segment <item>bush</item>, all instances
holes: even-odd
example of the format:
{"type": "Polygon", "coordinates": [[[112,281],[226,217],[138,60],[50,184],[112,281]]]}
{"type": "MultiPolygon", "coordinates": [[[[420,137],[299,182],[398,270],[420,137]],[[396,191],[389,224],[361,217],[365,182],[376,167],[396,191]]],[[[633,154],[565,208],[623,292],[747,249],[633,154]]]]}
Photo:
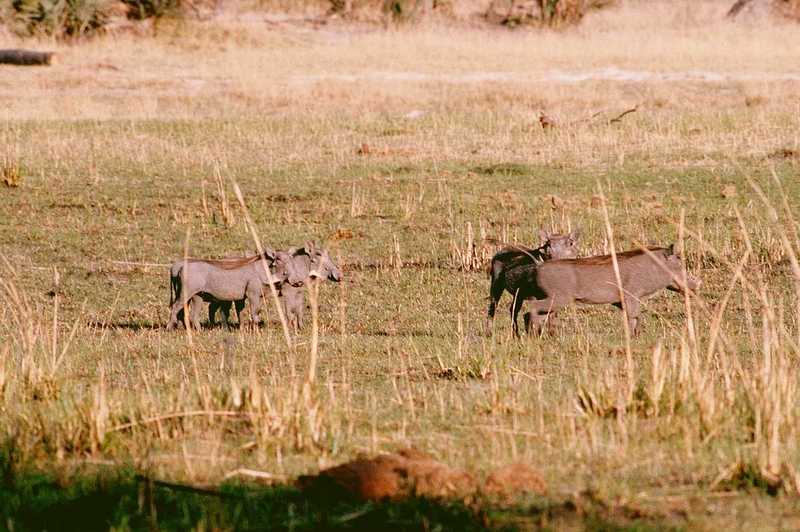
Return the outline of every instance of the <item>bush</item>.
{"type": "Polygon", "coordinates": [[[128,17],[132,19],[141,20],[154,17],[159,18],[176,11],[181,7],[181,0],[122,0],[122,2],[128,6],[128,17]]]}
{"type": "Polygon", "coordinates": [[[453,0],[329,0],[328,14],[336,13],[359,19],[382,19],[386,21],[399,23],[406,22],[415,22],[434,12],[445,13],[452,11],[453,0]]]}
{"type": "Polygon", "coordinates": [[[75,38],[89,36],[108,29],[111,23],[126,20],[142,20],[152,18],[159,18],[169,15],[200,14],[215,10],[220,0],[13,0],[7,4],[0,0],[0,25],[5,25],[12,31],[21,35],[46,35],[61,38],[75,38]]]}
{"type": "Polygon", "coordinates": [[[90,35],[102,29],[115,17],[123,16],[125,11],[124,5],[115,0],[13,0],[0,14],[5,24],[14,32],[25,35],[45,34],[61,38],[74,38],[90,35]]]}
{"type": "Polygon", "coordinates": [[[614,0],[492,0],[486,15],[489,21],[511,26],[524,25],[541,25],[553,27],[576,24],[583,18],[588,11],[604,7],[614,3],[614,0]]]}
{"type": "Polygon", "coordinates": [[[793,19],[800,20],[800,0],[778,0],[777,5],[779,10],[783,15],[793,19]]]}

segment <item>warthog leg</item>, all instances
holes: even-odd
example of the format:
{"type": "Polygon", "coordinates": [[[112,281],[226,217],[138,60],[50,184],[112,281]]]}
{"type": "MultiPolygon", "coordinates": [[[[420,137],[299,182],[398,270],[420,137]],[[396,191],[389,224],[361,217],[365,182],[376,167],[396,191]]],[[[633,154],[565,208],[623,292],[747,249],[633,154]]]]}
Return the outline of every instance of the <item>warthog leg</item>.
{"type": "MultiPolygon", "coordinates": [[[[245,300],[243,299],[234,301],[234,306],[236,314],[237,321],[240,327],[241,326],[242,320],[242,313],[245,306],[245,300]]],[[[228,316],[229,318],[229,311],[228,316]]]]}
{"type": "Polygon", "coordinates": [[[530,299],[531,311],[525,314],[524,319],[525,320],[526,332],[530,332],[531,328],[535,326],[537,334],[547,322],[551,322],[555,320],[556,313],[562,308],[571,302],[563,298],[555,297],[541,299],[530,299]]]}
{"type": "Polygon", "coordinates": [[[213,326],[217,325],[215,319],[218,310],[221,311],[224,325],[229,329],[231,328],[230,313],[232,303],[235,308],[238,323],[241,327],[241,314],[245,305],[244,299],[232,301],[220,301],[212,302],[209,306],[209,323],[213,326]]]}
{"type": "Polygon", "coordinates": [[[283,311],[289,326],[292,330],[295,335],[297,335],[299,331],[297,324],[296,318],[294,313],[287,302],[287,298],[282,295],[281,299],[283,311]]]}
{"type": "MultiPolygon", "coordinates": [[[[175,328],[179,322],[178,318],[180,313],[184,310],[184,303],[183,298],[179,295],[176,299],[172,305],[170,319],[167,326],[167,330],[171,330],[175,328]]],[[[186,303],[188,308],[191,301],[187,299],[186,303]]],[[[183,315],[185,321],[187,316],[183,315]]]]}
{"type": "Polygon", "coordinates": [[[512,328],[513,334],[515,338],[520,338],[518,323],[518,315],[521,308],[524,302],[524,299],[515,294],[514,300],[511,306],[511,314],[512,328]]]}
{"type": "Polygon", "coordinates": [[[191,323],[195,330],[201,330],[200,317],[200,309],[202,308],[203,300],[199,295],[196,295],[191,298],[189,307],[190,309],[191,323]]]}
{"type": "MultiPolygon", "coordinates": [[[[634,336],[638,334],[639,317],[641,313],[641,302],[636,298],[631,296],[625,297],[625,304],[627,312],[627,318],[629,330],[632,336],[634,336]]],[[[622,303],[614,303],[613,305],[621,310],[623,309],[622,303]]]]}
{"type": "Polygon", "coordinates": [[[300,310],[296,309],[290,309],[287,313],[289,320],[290,325],[292,326],[295,334],[299,334],[299,332],[303,325],[303,319],[300,310]]]}
{"type": "Polygon", "coordinates": [[[282,293],[281,300],[283,305],[283,309],[289,325],[292,329],[295,335],[299,334],[300,330],[303,326],[303,314],[305,306],[305,298],[303,292],[295,288],[288,289],[284,288],[282,293]]]}
{"type": "Polygon", "coordinates": [[[216,323],[216,315],[218,309],[222,309],[223,314],[225,313],[224,304],[212,301],[209,303],[208,314],[208,321],[211,328],[215,327],[216,323]]]}
{"type": "Polygon", "coordinates": [[[222,312],[223,321],[227,328],[230,328],[229,321],[229,315],[231,306],[230,302],[224,301],[212,301],[209,305],[209,323],[211,327],[216,327],[216,315],[218,310],[222,312]]]}
{"type": "Polygon", "coordinates": [[[552,315],[546,313],[542,314],[530,312],[523,313],[523,320],[525,331],[527,335],[534,333],[538,335],[541,333],[545,323],[551,321],[547,318],[552,315]]]}
{"type": "MultiPolygon", "coordinates": [[[[548,331],[552,331],[556,327],[560,320],[555,314],[551,313],[542,318],[540,325],[542,326],[547,325],[548,331]]],[[[523,321],[526,333],[531,334],[533,326],[538,322],[532,317],[532,312],[527,312],[523,314],[523,321]]],[[[540,329],[537,333],[542,331],[540,329]]]]}
{"type": "Polygon", "coordinates": [[[500,277],[500,272],[495,272],[495,265],[492,263],[492,273],[489,298],[490,298],[487,315],[487,333],[491,334],[493,327],[493,323],[497,305],[502,295],[506,285],[500,277]]]}
{"type": "Polygon", "coordinates": [[[262,321],[259,313],[262,303],[262,291],[260,286],[248,284],[246,291],[246,296],[250,304],[251,322],[254,325],[261,325],[262,321]]]}

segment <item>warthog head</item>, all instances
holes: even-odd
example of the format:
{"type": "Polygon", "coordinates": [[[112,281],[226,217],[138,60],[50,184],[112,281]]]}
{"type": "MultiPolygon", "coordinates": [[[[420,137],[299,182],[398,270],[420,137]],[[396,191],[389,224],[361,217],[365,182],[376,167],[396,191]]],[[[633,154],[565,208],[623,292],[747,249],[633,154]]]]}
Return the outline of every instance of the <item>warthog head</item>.
{"type": "Polygon", "coordinates": [[[305,253],[309,255],[311,262],[308,276],[312,279],[330,280],[336,282],[341,282],[342,274],[337,265],[333,262],[328,253],[325,249],[318,246],[312,241],[307,241],[304,246],[305,253]]]}
{"type": "Polygon", "coordinates": [[[273,252],[273,265],[274,267],[273,272],[276,282],[287,282],[294,286],[301,286],[305,279],[305,274],[294,260],[294,253],[285,251],[273,252]]]}
{"type": "Polygon", "coordinates": [[[540,229],[539,235],[544,244],[545,252],[548,259],[566,259],[577,258],[578,254],[578,240],[581,233],[577,230],[566,234],[550,233],[540,229]]]}
{"type": "Polygon", "coordinates": [[[670,290],[681,293],[685,292],[686,288],[693,291],[697,290],[702,284],[701,280],[691,275],[685,270],[685,266],[680,255],[675,251],[673,243],[668,249],[663,250],[665,255],[664,264],[672,277],[672,283],[666,287],[670,290]],[[684,283],[684,274],[685,276],[685,286],[684,283]]]}

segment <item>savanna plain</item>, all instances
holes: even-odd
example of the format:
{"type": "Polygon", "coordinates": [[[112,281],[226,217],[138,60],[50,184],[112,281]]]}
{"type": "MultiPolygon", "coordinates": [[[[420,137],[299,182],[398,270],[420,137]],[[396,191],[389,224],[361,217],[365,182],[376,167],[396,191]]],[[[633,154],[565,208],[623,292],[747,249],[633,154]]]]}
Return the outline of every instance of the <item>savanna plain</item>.
{"type": "Polygon", "coordinates": [[[15,45],[56,49],[61,60],[50,68],[0,69],[0,159],[6,186],[0,185],[0,528],[156,529],[341,528],[408,529],[800,529],[800,373],[800,246],[799,231],[800,25],[769,18],[724,20],[726,2],[630,2],[590,15],[578,27],[555,32],[434,23],[387,29],[335,21],[317,28],[298,16],[267,20],[245,10],[228,10],[206,21],[163,22],[154,36],[115,35],[70,45],[29,39],[15,45]],[[664,291],[647,302],[639,336],[625,338],[622,313],[610,306],[569,308],[548,334],[512,339],[505,294],[491,336],[484,334],[492,240],[539,245],[538,231],[578,231],[581,257],[674,242],[702,287],[690,297],[664,291]],[[261,243],[279,249],[316,239],[343,270],[343,282],[320,285],[319,315],[287,340],[270,297],[264,327],[167,331],[170,263],[184,256],[225,257],[256,249],[247,217],[261,243]],[[293,488],[292,479],[354,458],[413,447],[479,478],[498,466],[523,462],[538,471],[547,487],[543,495],[390,502],[315,502],[293,488]],[[540,112],[556,125],[542,127],[540,112]]]}

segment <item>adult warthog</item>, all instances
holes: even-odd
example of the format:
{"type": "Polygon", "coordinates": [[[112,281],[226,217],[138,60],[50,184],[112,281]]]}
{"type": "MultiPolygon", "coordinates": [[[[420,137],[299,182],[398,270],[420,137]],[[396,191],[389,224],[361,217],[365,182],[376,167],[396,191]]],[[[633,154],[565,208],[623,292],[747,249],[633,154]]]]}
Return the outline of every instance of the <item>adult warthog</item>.
{"type": "MultiPolygon", "coordinates": [[[[517,320],[519,311],[524,301],[530,301],[530,315],[526,317],[526,329],[533,325],[540,329],[547,319],[565,306],[575,302],[586,304],[610,304],[623,308],[611,254],[586,258],[553,260],[533,265],[526,265],[510,269],[506,274],[509,288],[516,294],[511,314],[514,335],[519,336],[517,320]]],[[[701,284],[700,280],[688,274],[680,257],[671,245],[669,248],[652,247],[646,250],[640,249],[618,253],[617,258],[629,328],[632,334],[637,333],[642,301],[663,288],[675,291],[696,290],[701,284]]]]}
{"type": "MultiPolygon", "coordinates": [[[[291,247],[284,252],[291,257],[291,267],[295,277],[304,281],[299,283],[286,281],[280,284],[280,294],[283,307],[288,323],[293,329],[296,334],[301,328],[305,306],[305,286],[310,278],[337,282],[341,281],[342,274],[339,268],[332,260],[327,250],[319,246],[314,241],[308,241],[301,247],[291,247]]],[[[223,318],[228,324],[231,302],[211,302],[209,309],[209,321],[213,325],[217,309],[222,310],[223,318]]],[[[234,301],[238,317],[244,306],[244,301],[234,301]]]]}
{"type": "Polygon", "coordinates": [[[510,269],[522,266],[537,264],[547,260],[575,258],[578,254],[578,244],[579,233],[576,231],[565,234],[549,233],[541,229],[539,233],[540,238],[544,243],[538,248],[534,248],[513,245],[503,248],[492,257],[489,268],[490,280],[490,288],[487,324],[487,331],[491,332],[497,304],[506,290],[514,297],[514,292],[509,286],[506,274],[510,269]]]}
{"type": "Polygon", "coordinates": [[[213,303],[242,301],[246,298],[250,301],[251,321],[255,324],[261,324],[259,313],[262,304],[262,293],[265,287],[269,290],[270,279],[265,268],[265,262],[269,270],[272,282],[278,285],[283,282],[302,283],[303,279],[295,271],[289,254],[266,249],[263,254],[234,259],[198,259],[192,258],[176,262],[172,265],[170,273],[171,298],[170,302],[171,314],[167,329],[173,329],[178,323],[178,317],[184,306],[191,304],[191,324],[199,329],[198,311],[201,300],[213,303]]]}

